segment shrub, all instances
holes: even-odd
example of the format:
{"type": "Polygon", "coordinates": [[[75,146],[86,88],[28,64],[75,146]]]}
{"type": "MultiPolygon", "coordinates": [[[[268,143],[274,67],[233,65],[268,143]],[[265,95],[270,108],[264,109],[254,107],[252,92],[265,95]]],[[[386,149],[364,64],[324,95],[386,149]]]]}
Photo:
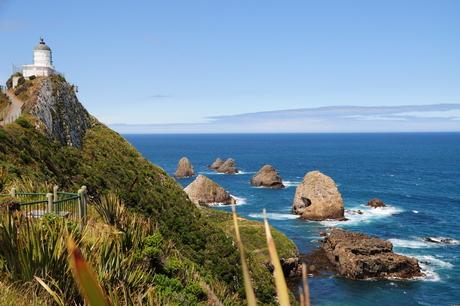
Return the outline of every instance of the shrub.
{"type": "Polygon", "coordinates": [[[16,123],[17,123],[24,128],[29,129],[29,128],[33,128],[33,125],[23,117],[19,117],[16,121],[16,123]]]}
{"type": "Polygon", "coordinates": [[[199,300],[201,301],[206,299],[207,295],[207,293],[205,289],[198,283],[193,281],[190,281],[185,288],[185,292],[188,294],[190,294],[195,297],[199,300]]]}

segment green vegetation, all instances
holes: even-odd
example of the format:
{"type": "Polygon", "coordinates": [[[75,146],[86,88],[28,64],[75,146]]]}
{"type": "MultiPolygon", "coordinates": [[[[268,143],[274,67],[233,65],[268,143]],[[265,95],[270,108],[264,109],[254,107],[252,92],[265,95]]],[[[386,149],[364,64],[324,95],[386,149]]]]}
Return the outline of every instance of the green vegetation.
{"type": "MultiPolygon", "coordinates": [[[[0,192],[8,193],[11,186],[26,192],[49,192],[55,184],[61,189],[76,192],[82,185],[86,185],[91,201],[92,216],[84,229],[49,217],[38,220],[31,220],[14,215],[2,216],[0,222],[1,244],[10,246],[9,252],[17,252],[18,259],[7,262],[7,250],[0,254],[2,275],[0,281],[7,284],[15,283],[15,292],[23,292],[26,282],[31,289],[31,298],[50,296],[32,276],[40,277],[64,302],[80,302],[81,298],[72,277],[61,272],[69,268],[66,260],[65,237],[71,237],[95,270],[99,281],[115,305],[148,305],[154,302],[159,305],[211,305],[219,301],[226,305],[243,305],[245,294],[238,250],[236,246],[231,214],[209,208],[199,209],[190,201],[180,185],[160,168],[152,164],[118,134],[94,119],[92,126],[85,134],[82,149],[62,146],[42,128],[41,121],[25,112],[19,119],[0,128],[0,192]],[[49,239],[47,263],[40,259],[39,242],[49,239]],[[22,233],[22,228],[26,228],[30,231],[22,233]],[[15,271],[10,276],[6,271],[15,271]],[[22,234],[14,236],[15,231],[22,234]],[[27,239],[35,242],[26,243],[27,239]]],[[[264,237],[263,226],[260,222],[241,220],[240,227],[256,296],[260,304],[276,305],[274,281],[268,270],[262,263],[270,260],[264,237]]],[[[296,252],[295,245],[281,233],[274,231],[281,258],[292,257],[296,252]]],[[[29,86],[20,93],[33,97],[42,78],[26,82],[16,89],[29,86]]],[[[64,82],[61,76],[52,76],[53,82],[64,82]]]]}

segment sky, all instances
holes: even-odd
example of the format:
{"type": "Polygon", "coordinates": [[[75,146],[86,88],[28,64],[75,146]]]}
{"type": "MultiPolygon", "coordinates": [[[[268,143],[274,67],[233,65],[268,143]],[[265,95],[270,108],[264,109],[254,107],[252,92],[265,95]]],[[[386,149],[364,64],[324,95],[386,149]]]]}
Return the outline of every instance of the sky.
{"type": "Polygon", "coordinates": [[[12,75],[12,65],[32,64],[33,49],[42,37],[51,49],[56,70],[65,74],[67,81],[78,86],[78,98],[88,111],[102,122],[120,133],[222,133],[394,132],[460,131],[460,0],[414,0],[396,1],[370,0],[228,1],[110,1],[0,0],[0,85],[12,75]]]}

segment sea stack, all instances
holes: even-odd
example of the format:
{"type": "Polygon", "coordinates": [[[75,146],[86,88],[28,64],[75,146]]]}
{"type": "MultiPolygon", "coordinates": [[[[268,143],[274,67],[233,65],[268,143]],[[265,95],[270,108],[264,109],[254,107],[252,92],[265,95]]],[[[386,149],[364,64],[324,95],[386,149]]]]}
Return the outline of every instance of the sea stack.
{"type": "Polygon", "coordinates": [[[216,169],[217,172],[227,174],[234,174],[238,173],[238,169],[236,166],[235,162],[232,158],[228,158],[218,169],[216,169]]]}
{"type": "Polygon", "coordinates": [[[339,191],[336,186],[335,182],[329,177],[318,171],[313,171],[306,174],[301,184],[297,187],[292,208],[292,213],[299,215],[301,219],[314,221],[333,220],[346,220],[344,217],[344,207],[343,200],[339,191]]]}
{"type": "Polygon", "coordinates": [[[335,267],[342,277],[353,279],[385,279],[389,278],[408,279],[424,276],[418,263],[417,259],[394,253],[392,243],[385,240],[373,237],[372,238],[362,233],[349,231],[341,229],[335,228],[327,235],[320,246],[325,252],[327,258],[335,267]]]}
{"type": "Polygon", "coordinates": [[[174,173],[174,177],[177,178],[184,178],[188,177],[195,176],[194,169],[187,157],[183,157],[179,162],[177,171],[174,173]]]}
{"type": "Polygon", "coordinates": [[[187,186],[184,190],[188,195],[192,202],[193,202],[199,207],[201,203],[205,203],[209,205],[227,205],[235,203],[235,199],[222,187],[210,179],[200,174],[191,184],[187,186]]]}
{"type": "Polygon", "coordinates": [[[210,169],[216,170],[224,164],[224,161],[222,160],[223,159],[217,158],[212,165],[208,166],[209,170],[210,169]]]}
{"type": "Polygon", "coordinates": [[[278,172],[273,166],[269,165],[266,165],[260,169],[252,178],[250,182],[251,185],[259,187],[278,188],[283,188],[285,187],[280,176],[278,172]]]}

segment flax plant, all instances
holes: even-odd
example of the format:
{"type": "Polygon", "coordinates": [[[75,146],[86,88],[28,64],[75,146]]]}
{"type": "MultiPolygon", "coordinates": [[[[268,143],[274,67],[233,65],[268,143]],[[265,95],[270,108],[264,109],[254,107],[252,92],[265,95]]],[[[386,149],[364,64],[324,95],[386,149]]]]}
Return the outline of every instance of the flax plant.
{"type": "Polygon", "coordinates": [[[4,280],[9,283],[26,284],[32,284],[30,288],[37,292],[40,288],[36,282],[34,277],[38,277],[45,283],[52,287],[59,284],[57,291],[61,291],[61,298],[65,301],[76,295],[76,291],[72,277],[66,272],[68,269],[67,259],[68,255],[65,240],[69,237],[79,241],[78,230],[76,226],[72,226],[68,221],[61,218],[51,219],[44,218],[40,219],[29,218],[18,212],[12,213],[8,212],[0,216],[0,240],[2,247],[0,250],[0,257],[3,262],[4,280]]]}

